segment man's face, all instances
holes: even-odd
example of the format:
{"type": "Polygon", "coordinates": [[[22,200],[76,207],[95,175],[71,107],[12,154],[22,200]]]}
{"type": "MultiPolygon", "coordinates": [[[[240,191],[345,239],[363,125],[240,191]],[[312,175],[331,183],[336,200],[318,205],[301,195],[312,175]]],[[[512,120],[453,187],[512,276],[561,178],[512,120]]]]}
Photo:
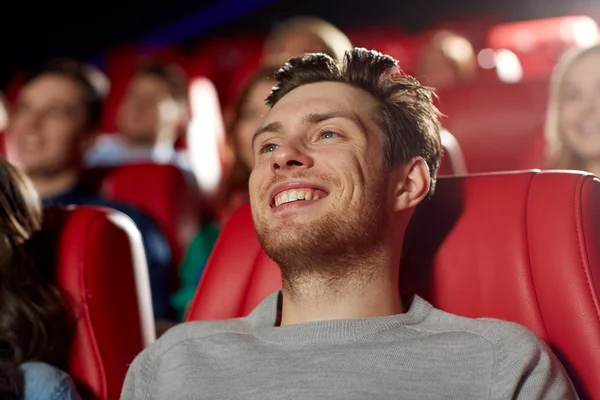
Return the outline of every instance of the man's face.
{"type": "Polygon", "coordinates": [[[149,74],[135,75],[129,84],[126,94],[120,104],[117,114],[116,121],[119,132],[134,143],[152,146],[159,138],[159,134],[166,129],[174,132],[181,116],[181,106],[174,98],[167,82],[158,77],[149,74]]]}
{"type": "Polygon", "coordinates": [[[91,133],[86,131],[86,113],[83,88],[76,82],[65,76],[49,73],[40,76],[26,84],[20,91],[6,136],[7,158],[29,175],[52,175],[79,165],[90,140],[91,133]]]}
{"type": "Polygon", "coordinates": [[[255,165],[249,184],[253,218],[261,244],[269,256],[279,263],[285,276],[284,264],[310,260],[311,256],[340,258],[361,252],[381,241],[391,217],[391,202],[389,186],[389,174],[383,163],[382,148],[383,135],[371,116],[378,106],[377,101],[366,92],[342,83],[325,82],[301,86],[284,96],[268,113],[254,140],[255,165]]]}

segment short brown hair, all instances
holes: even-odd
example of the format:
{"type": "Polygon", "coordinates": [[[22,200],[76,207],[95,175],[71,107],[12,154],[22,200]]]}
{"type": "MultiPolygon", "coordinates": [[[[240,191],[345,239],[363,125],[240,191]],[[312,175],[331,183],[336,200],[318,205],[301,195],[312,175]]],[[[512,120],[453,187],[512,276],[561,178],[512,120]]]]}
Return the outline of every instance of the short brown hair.
{"type": "Polygon", "coordinates": [[[406,162],[415,157],[422,157],[428,165],[431,179],[430,194],[434,190],[437,170],[439,166],[442,151],[440,135],[439,112],[433,102],[434,90],[421,85],[413,78],[404,74],[400,69],[396,60],[389,56],[362,48],[357,48],[346,52],[343,60],[338,63],[326,54],[309,54],[291,59],[274,75],[278,83],[266,100],[268,105],[272,107],[289,92],[303,85],[322,82],[335,82],[344,83],[366,91],[376,98],[380,106],[374,113],[373,119],[382,130],[385,136],[383,153],[384,161],[389,168],[397,164],[406,162]]]}

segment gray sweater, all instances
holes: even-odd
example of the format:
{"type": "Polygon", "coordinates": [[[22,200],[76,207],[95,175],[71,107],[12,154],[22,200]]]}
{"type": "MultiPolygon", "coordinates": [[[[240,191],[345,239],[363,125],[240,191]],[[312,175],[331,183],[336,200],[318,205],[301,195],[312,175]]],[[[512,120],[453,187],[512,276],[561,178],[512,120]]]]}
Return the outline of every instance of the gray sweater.
{"type": "Polygon", "coordinates": [[[420,297],[415,297],[407,313],[379,318],[323,321],[280,327],[275,326],[279,294],[275,293],[266,299],[246,318],[209,322],[190,322],[173,328],[136,358],[130,367],[122,393],[122,399],[162,399],[166,400],[195,399],[510,399],[576,399],[573,388],[561,365],[543,341],[525,328],[516,324],[488,319],[470,319],[456,316],[436,309],[420,297]]]}

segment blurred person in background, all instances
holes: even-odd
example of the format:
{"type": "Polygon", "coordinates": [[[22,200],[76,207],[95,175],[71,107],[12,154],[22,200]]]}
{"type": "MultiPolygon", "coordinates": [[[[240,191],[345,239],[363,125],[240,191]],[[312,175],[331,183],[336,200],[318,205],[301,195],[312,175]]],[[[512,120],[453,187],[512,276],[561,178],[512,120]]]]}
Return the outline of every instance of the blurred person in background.
{"type": "Polygon", "coordinates": [[[206,263],[220,231],[219,226],[226,221],[237,208],[249,201],[248,181],[254,164],[254,153],[252,147],[252,139],[254,134],[259,127],[264,116],[269,110],[265,101],[272,88],[276,83],[274,76],[277,68],[269,67],[264,67],[257,70],[246,83],[235,104],[231,121],[226,132],[226,175],[215,202],[217,210],[217,217],[214,223],[205,225],[201,232],[196,235],[189,246],[180,270],[180,288],[171,298],[171,305],[181,320],[184,318],[187,308],[192,299],[206,263]]]}
{"type": "Polygon", "coordinates": [[[352,45],[348,37],[339,29],[330,23],[316,17],[300,16],[283,21],[275,26],[266,39],[261,63],[266,66],[280,67],[291,57],[300,56],[306,53],[324,53],[337,60],[342,60],[345,51],[351,49],[352,45]]]}
{"type": "Polygon", "coordinates": [[[588,171],[600,176],[600,43],[587,48],[574,48],[565,53],[559,61],[552,75],[549,101],[545,131],[547,144],[547,154],[546,167],[554,169],[571,169],[588,171]]]}
{"type": "Polygon", "coordinates": [[[8,123],[8,118],[6,102],[1,92],[0,94],[0,132],[4,131],[8,123]]]}
{"type": "Polygon", "coordinates": [[[450,86],[467,83],[473,80],[475,77],[477,69],[476,57],[471,43],[464,37],[449,31],[436,31],[430,35],[419,55],[416,68],[416,76],[422,84],[439,90],[450,86]]]}
{"type": "Polygon", "coordinates": [[[155,318],[160,320],[166,318],[168,309],[167,282],[166,278],[171,261],[171,250],[165,236],[156,223],[148,216],[135,208],[109,201],[88,190],[83,183],[83,157],[96,137],[101,117],[105,78],[99,71],[76,61],[60,60],[51,62],[30,74],[18,94],[6,135],[7,158],[30,177],[45,206],[80,205],[106,206],[123,212],[130,217],[141,231],[148,264],[155,318]]]}
{"type": "Polygon", "coordinates": [[[52,282],[52,273],[34,262],[35,251],[32,238],[42,227],[42,207],[37,193],[29,179],[0,156],[0,398],[8,400],[71,400],[80,398],[69,375],[58,368],[65,365],[67,350],[72,334],[72,315],[62,294],[52,282]]]}
{"type": "Polygon", "coordinates": [[[158,62],[150,62],[141,65],[136,71],[130,81],[125,96],[121,99],[117,112],[116,119],[117,133],[100,136],[91,150],[86,154],[85,163],[89,166],[111,166],[139,162],[153,162],[174,164],[185,170],[189,170],[190,166],[184,155],[177,152],[174,146],[177,139],[189,120],[188,106],[187,78],[184,72],[177,65],[158,62]]]}

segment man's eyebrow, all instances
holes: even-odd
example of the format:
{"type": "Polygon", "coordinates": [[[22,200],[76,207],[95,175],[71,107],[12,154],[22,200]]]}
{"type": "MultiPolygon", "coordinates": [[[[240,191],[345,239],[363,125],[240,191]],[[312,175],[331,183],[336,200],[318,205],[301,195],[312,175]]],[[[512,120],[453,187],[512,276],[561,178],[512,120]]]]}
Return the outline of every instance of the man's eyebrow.
{"type": "Polygon", "coordinates": [[[275,122],[269,123],[269,124],[258,129],[254,134],[252,140],[252,147],[254,147],[254,144],[257,138],[261,135],[267,132],[270,132],[279,133],[283,131],[283,125],[281,122],[277,121],[275,122]]]}
{"type": "MultiPolygon", "coordinates": [[[[367,130],[364,124],[356,113],[344,110],[337,111],[333,111],[325,113],[310,113],[304,116],[301,121],[303,125],[320,123],[330,119],[341,118],[349,120],[355,124],[359,128],[366,134],[367,130]]],[[[276,121],[258,129],[254,134],[252,140],[252,146],[254,147],[255,142],[259,136],[267,132],[280,133],[283,131],[283,125],[280,121],[276,121]]]]}
{"type": "Polygon", "coordinates": [[[349,111],[341,110],[324,113],[311,113],[305,116],[302,120],[302,124],[316,124],[330,119],[337,118],[341,118],[349,120],[352,122],[364,132],[367,132],[366,128],[364,124],[356,113],[349,111]]]}

